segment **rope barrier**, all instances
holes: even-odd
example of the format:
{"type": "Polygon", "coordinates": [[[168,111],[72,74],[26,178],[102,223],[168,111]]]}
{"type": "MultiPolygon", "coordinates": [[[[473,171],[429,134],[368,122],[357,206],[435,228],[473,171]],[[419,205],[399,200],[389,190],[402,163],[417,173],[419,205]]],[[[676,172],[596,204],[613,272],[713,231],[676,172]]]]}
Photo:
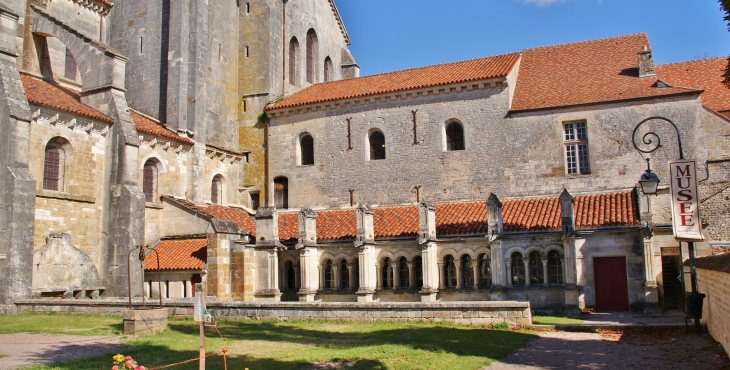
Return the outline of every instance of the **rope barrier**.
{"type": "MultiPolygon", "coordinates": [[[[151,368],[146,368],[149,370],[158,370],[165,369],[184,364],[194,362],[200,360],[200,357],[197,357],[171,364],[159,366],[151,368]]],[[[221,355],[222,354],[224,361],[224,369],[227,370],[226,354],[228,350],[224,347],[221,351],[216,352],[206,355],[205,358],[221,355]]]]}

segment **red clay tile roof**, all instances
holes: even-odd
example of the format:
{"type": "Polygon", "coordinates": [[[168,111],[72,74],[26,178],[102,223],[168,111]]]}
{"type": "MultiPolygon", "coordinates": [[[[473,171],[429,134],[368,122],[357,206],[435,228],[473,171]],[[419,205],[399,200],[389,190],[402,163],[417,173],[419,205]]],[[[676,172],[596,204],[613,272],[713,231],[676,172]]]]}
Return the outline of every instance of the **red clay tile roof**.
{"type": "Polygon", "coordinates": [[[21,73],[20,77],[25,90],[26,95],[30,104],[46,107],[108,123],[114,123],[111,118],[92,108],[80,102],[80,94],[72,89],[66,88],[54,83],[29,75],[21,73]]]}
{"type": "Polygon", "coordinates": [[[645,98],[683,94],[699,93],[697,90],[684,88],[658,88],[650,87],[657,81],[656,77],[638,78],[638,53],[650,45],[645,33],[523,50],[512,104],[511,111],[523,111],[645,98]]]}
{"type": "Polygon", "coordinates": [[[134,111],[130,111],[132,117],[137,131],[156,136],[162,137],[182,143],[189,145],[195,145],[194,141],[179,135],[166,128],[160,124],[134,111]]]}
{"type": "Polygon", "coordinates": [[[485,201],[473,201],[469,202],[436,204],[436,229],[437,235],[454,235],[483,234],[487,234],[487,210],[485,201]]]}
{"type": "Polygon", "coordinates": [[[505,232],[518,231],[527,231],[550,230],[558,229],[561,227],[560,220],[560,205],[557,197],[549,198],[535,198],[507,200],[503,202],[503,208],[502,212],[503,218],[503,227],[505,232]]]}
{"type": "MultiPolygon", "coordinates": [[[[159,254],[160,270],[201,270],[208,259],[206,249],[207,239],[184,239],[180,240],[162,240],[155,249],[159,254]]],[[[147,255],[144,261],[144,269],[147,271],[157,271],[157,259],[154,252],[147,255]]]]}
{"type": "Polygon", "coordinates": [[[379,95],[390,93],[467,82],[485,80],[507,76],[519,58],[519,53],[513,53],[484,58],[404,70],[388,73],[331,82],[314,85],[292,95],[266,108],[266,111],[346,99],[379,95]]]}
{"type": "Polygon", "coordinates": [[[252,215],[242,208],[236,207],[229,207],[218,205],[198,205],[186,200],[169,197],[165,197],[165,198],[184,206],[195,210],[208,217],[213,217],[225,220],[234,221],[241,230],[251,233],[252,236],[255,236],[255,221],[252,215]]]}
{"type": "Polygon", "coordinates": [[[659,79],[673,87],[684,87],[700,89],[705,91],[701,94],[703,105],[713,110],[722,114],[727,113],[730,109],[730,90],[722,83],[724,71],[728,62],[727,58],[714,58],[708,59],[661,65],[656,66],[656,74],[659,79]]]}
{"type": "MultiPolygon", "coordinates": [[[[326,241],[349,240],[355,239],[356,235],[356,224],[355,211],[351,209],[349,210],[325,210],[315,212],[317,216],[317,237],[318,241],[326,241]]],[[[279,237],[281,242],[286,243],[295,243],[298,239],[298,217],[297,213],[283,213],[279,215],[279,237]]]]}

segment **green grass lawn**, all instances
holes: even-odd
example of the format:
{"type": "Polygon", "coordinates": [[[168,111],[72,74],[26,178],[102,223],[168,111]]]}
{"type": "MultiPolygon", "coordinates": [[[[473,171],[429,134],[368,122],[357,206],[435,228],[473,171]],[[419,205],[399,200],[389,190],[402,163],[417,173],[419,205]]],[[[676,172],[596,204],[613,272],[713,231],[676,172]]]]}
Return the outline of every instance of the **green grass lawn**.
{"type": "MultiPolygon", "coordinates": [[[[486,328],[434,323],[359,323],[304,321],[234,321],[220,320],[217,325],[225,340],[212,328],[206,328],[206,348],[208,352],[220,351],[223,346],[228,348],[228,369],[311,369],[310,364],[325,363],[347,363],[353,369],[478,369],[522,347],[536,335],[525,331],[495,330],[486,328]]],[[[125,355],[129,355],[146,367],[158,366],[196,357],[198,352],[199,327],[189,319],[174,320],[170,319],[169,330],[154,336],[122,337],[127,347],[119,350],[125,355]]],[[[98,335],[121,334],[121,318],[107,316],[61,315],[60,332],[67,334],[98,335]]],[[[12,316],[0,316],[0,332],[35,332],[56,333],[56,314],[25,314],[12,316]]],[[[33,367],[29,369],[102,369],[111,367],[111,355],[86,358],[49,367],[33,367]]],[[[206,361],[209,369],[222,369],[222,357],[212,357],[206,361]]],[[[197,362],[174,367],[174,369],[197,369],[197,362]]]]}
{"type": "Polygon", "coordinates": [[[533,324],[538,325],[551,325],[572,324],[582,324],[585,320],[574,318],[555,316],[532,316],[533,324]]]}

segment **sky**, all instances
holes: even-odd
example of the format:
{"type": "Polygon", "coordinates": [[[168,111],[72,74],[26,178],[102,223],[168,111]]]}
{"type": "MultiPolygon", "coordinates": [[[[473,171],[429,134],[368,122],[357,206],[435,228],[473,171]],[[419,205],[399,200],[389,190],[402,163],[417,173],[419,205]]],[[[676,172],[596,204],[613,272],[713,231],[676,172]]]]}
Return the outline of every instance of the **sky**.
{"type": "Polygon", "coordinates": [[[723,13],[717,0],[440,0],[335,0],[351,41],[350,50],[361,68],[361,76],[442,63],[464,60],[520,51],[525,48],[544,46],[645,32],[648,36],[655,63],[662,64],[711,57],[730,56],[730,33],[723,19],[723,13]]]}

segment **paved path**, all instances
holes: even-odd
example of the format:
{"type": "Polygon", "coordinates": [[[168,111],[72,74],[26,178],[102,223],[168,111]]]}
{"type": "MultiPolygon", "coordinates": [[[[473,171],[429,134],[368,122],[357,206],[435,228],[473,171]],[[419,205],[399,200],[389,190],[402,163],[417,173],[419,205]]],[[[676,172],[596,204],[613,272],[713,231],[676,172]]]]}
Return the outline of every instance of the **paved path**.
{"type": "Polygon", "coordinates": [[[0,358],[0,369],[14,369],[34,365],[47,365],[68,360],[114,352],[121,349],[122,345],[119,340],[113,336],[100,337],[96,336],[79,336],[63,335],[16,333],[14,334],[0,334],[0,354],[8,356],[0,358]]]}
{"type": "Polygon", "coordinates": [[[485,368],[487,370],[542,370],[565,369],[637,369],[648,370],[691,369],[710,370],[730,369],[730,362],[725,354],[718,352],[717,344],[706,333],[701,336],[685,335],[683,329],[654,327],[652,328],[630,328],[623,331],[606,330],[599,333],[569,332],[541,332],[539,338],[532,340],[528,346],[522,350],[515,352],[485,368]]]}

